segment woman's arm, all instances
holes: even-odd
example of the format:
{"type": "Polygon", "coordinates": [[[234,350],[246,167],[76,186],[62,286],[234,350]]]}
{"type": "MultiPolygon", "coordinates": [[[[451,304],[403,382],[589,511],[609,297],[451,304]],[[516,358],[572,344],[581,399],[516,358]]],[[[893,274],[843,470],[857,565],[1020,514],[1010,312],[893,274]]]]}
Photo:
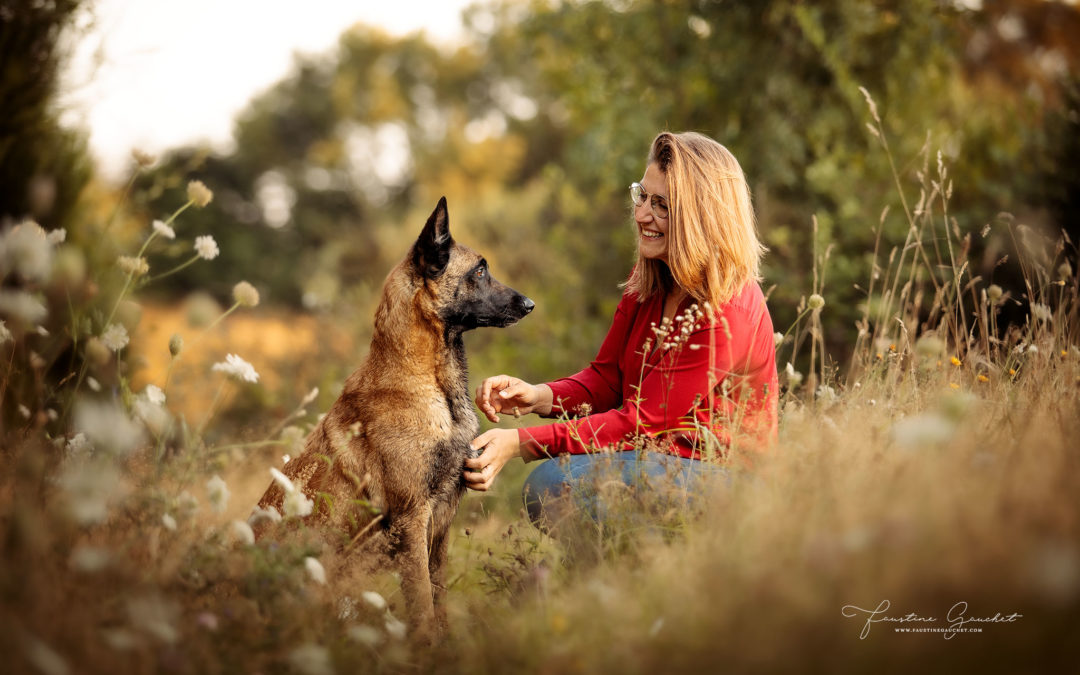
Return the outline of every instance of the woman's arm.
{"type": "Polygon", "coordinates": [[[493,423],[499,423],[499,413],[520,415],[534,413],[544,417],[556,416],[565,412],[571,413],[584,404],[597,411],[609,410],[621,404],[622,375],[619,360],[637,303],[625,295],[616,310],[612,323],[597,355],[590,365],[578,373],[546,384],[534,385],[514,377],[503,374],[487,378],[477,388],[475,402],[482,413],[493,423]]]}
{"type": "Polygon", "coordinates": [[[658,357],[650,357],[636,397],[626,401],[618,408],[555,424],[518,429],[518,438],[522,456],[537,458],[565,453],[580,454],[598,448],[613,446],[625,450],[633,436],[640,434],[653,436],[690,427],[695,409],[707,409],[713,403],[709,395],[734,373],[745,374],[754,341],[748,316],[738,310],[727,312],[727,328],[719,322],[691,334],[687,343],[658,357]]]}

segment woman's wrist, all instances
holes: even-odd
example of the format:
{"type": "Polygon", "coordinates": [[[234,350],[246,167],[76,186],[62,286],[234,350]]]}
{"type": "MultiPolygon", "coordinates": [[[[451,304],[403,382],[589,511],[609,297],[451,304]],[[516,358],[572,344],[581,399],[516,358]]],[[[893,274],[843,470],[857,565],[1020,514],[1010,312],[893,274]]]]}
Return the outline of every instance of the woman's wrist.
{"type": "Polygon", "coordinates": [[[553,392],[547,384],[533,385],[537,403],[533,407],[533,412],[539,415],[544,416],[550,415],[553,405],[553,392]]]}

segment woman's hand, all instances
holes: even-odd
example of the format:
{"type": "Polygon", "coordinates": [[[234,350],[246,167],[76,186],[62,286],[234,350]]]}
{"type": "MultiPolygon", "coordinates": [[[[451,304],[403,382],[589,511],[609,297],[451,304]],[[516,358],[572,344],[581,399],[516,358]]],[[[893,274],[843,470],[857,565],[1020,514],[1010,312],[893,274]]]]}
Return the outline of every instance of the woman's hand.
{"type": "Polygon", "coordinates": [[[491,486],[495,477],[510,459],[520,456],[521,452],[517,429],[492,429],[478,436],[471,444],[474,449],[484,449],[478,457],[466,459],[464,475],[467,488],[478,491],[487,491],[491,486]]]}
{"type": "Polygon", "coordinates": [[[551,412],[553,395],[548,385],[533,385],[517,378],[506,375],[498,375],[485,379],[477,389],[475,403],[487,418],[494,423],[499,423],[498,413],[509,412],[517,416],[534,412],[545,415],[551,412]]]}

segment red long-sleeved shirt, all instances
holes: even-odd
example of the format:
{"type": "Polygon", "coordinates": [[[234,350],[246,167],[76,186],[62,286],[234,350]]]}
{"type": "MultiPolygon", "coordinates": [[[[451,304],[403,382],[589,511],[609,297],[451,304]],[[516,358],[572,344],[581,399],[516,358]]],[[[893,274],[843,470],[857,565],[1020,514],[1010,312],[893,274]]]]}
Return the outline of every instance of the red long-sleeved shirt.
{"type": "MultiPolygon", "coordinates": [[[[639,303],[635,294],[626,293],[618,305],[613,322],[593,363],[577,374],[549,383],[554,402],[550,417],[565,413],[582,416],[553,424],[519,429],[519,442],[535,459],[566,453],[582,454],[597,448],[634,449],[633,437],[641,435],[656,439],[665,450],[684,457],[700,458],[704,447],[703,428],[715,435],[720,447],[763,449],[776,438],[778,389],[772,322],[759,286],[751,282],[717,312],[714,319],[700,318],[681,345],[659,348],[653,328],[661,325],[664,297],[659,293],[639,303]]],[[[681,316],[694,301],[688,298],[680,306],[675,316],[681,316]]],[[[668,342],[681,332],[682,321],[678,323],[668,342]]]]}

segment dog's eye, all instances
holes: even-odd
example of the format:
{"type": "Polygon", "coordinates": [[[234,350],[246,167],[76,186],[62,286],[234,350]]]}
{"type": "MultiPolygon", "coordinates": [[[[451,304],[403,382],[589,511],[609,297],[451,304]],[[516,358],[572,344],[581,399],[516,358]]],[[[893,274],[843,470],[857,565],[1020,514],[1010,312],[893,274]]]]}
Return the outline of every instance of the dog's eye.
{"type": "Polygon", "coordinates": [[[485,275],[485,269],[481,267],[477,269],[476,273],[476,277],[479,278],[483,278],[485,275]]]}

